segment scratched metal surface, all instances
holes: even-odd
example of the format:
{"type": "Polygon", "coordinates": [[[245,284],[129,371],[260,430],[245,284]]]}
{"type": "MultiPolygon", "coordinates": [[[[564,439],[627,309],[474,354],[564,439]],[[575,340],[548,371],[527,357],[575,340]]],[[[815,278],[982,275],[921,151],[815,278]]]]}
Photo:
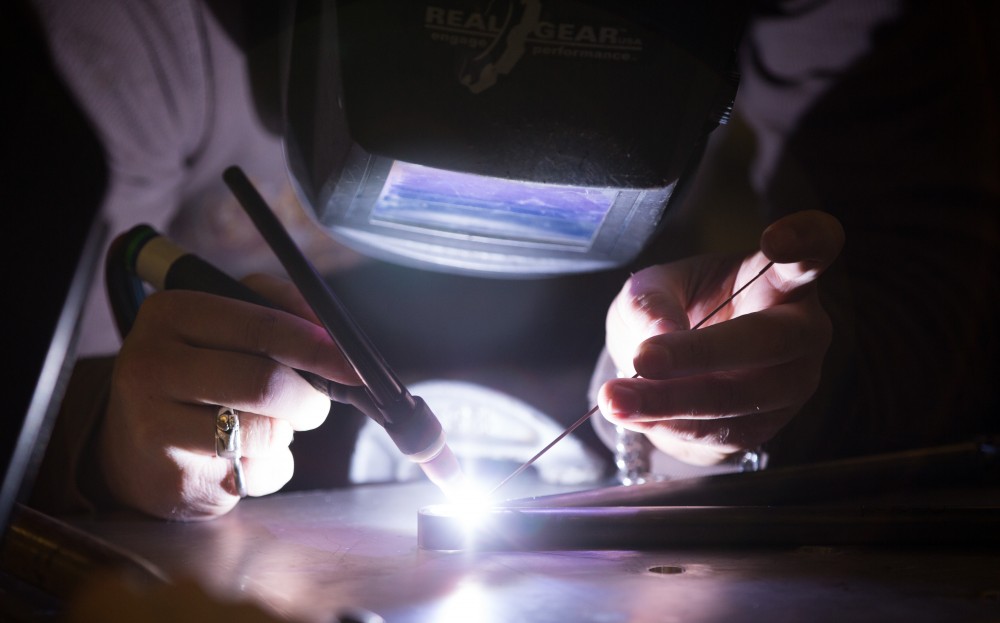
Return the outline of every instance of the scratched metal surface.
{"type": "Polygon", "coordinates": [[[437,623],[598,621],[603,623],[682,622],[881,621],[1000,621],[1000,552],[993,550],[888,550],[826,547],[821,543],[804,543],[799,547],[746,550],[721,549],[658,551],[460,552],[422,551],[416,546],[417,512],[423,506],[443,501],[431,485],[421,483],[368,487],[244,500],[232,514],[212,522],[185,524],[166,523],[126,514],[73,522],[152,561],[173,576],[195,576],[217,588],[257,600],[281,613],[312,621],[327,621],[344,608],[366,608],[393,623],[428,621],[437,623]]]}

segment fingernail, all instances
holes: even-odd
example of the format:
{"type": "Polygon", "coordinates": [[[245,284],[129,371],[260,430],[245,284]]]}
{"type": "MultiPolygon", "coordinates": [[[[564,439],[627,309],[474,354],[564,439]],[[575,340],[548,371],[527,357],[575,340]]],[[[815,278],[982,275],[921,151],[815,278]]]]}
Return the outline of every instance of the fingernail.
{"type": "Polygon", "coordinates": [[[642,404],[641,396],[629,387],[622,385],[614,385],[611,390],[611,409],[614,414],[619,415],[630,415],[640,412],[642,404]]]}

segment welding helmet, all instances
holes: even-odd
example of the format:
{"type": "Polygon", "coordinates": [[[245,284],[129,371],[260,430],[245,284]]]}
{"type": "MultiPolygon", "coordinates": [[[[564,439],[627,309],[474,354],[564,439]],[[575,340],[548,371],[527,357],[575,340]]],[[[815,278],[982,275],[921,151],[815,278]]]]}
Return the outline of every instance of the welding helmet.
{"type": "Polygon", "coordinates": [[[736,92],[735,50],[745,21],[739,3],[716,0],[653,1],[439,0],[311,0],[298,2],[290,44],[285,107],[285,145],[290,175],[307,209],[332,237],[372,257],[419,267],[494,276],[545,276],[606,269],[628,264],[650,241],[696,166],[710,131],[726,119],[736,92]]]}

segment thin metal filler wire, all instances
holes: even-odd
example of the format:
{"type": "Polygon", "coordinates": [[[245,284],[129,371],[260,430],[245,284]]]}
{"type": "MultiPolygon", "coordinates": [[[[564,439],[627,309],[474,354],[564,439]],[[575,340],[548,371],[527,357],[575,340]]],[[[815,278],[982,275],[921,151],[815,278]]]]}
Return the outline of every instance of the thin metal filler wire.
{"type": "MultiPolygon", "coordinates": [[[[537,453],[494,487],[489,494],[491,496],[508,482],[522,473],[557,443],[575,430],[594,415],[600,407],[596,405],[561,433],[537,453]]],[[[695,325],[690,330],[696,330],[720,311],[735,298],[773,266],[773,261],[765,265],[759,272],[740,287],[695,325]]],[[[638,373],[631,378],[638,378],[638,373]]]]}

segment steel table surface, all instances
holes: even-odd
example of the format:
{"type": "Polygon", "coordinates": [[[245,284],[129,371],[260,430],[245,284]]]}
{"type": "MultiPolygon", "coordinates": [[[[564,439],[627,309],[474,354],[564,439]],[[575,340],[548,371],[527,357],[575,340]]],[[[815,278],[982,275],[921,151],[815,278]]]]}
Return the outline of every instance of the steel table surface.
{"type": "Polygon", "coordinates": [[[431,484],[420,482],[356,487],[320,492],[278,494],[244,501],[230,514],[211,522],[169,523],[124,513],[72,520],[73,524],[149,560],[173,577],[196,577],[211,587],[259,601],[276,612],[310,621],[326,621],[343,608],[367,608],[393,623],[432,621],[437,623],[520,621],[670,622],[891,621],[1000,621],[1000,553],[994,548],[851,548],[804,542],[800,547],[679,549],[664,551],[440,552],[417,548],[417,510],[444,500],[431,484]]]}

